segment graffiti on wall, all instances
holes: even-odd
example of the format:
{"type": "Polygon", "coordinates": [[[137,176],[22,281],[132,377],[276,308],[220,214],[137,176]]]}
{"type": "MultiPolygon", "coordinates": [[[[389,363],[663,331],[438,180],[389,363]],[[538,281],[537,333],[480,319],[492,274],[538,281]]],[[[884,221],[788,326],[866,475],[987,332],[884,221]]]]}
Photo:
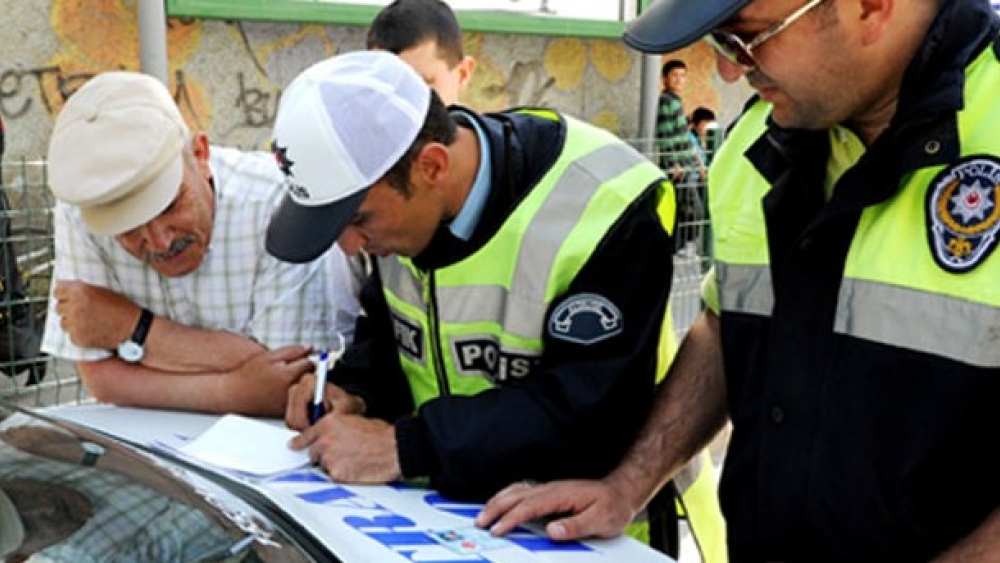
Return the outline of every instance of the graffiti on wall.
{"type": "MultiPolygon", "coordinates": [[[[335,54],[363,48],[366,28],[353,26],[169,18],[167,32],[168,87],[192,128],[207,131],[214,141],[246,147],[261,146],[273,123],[282,88],[307,65],[335,54]]],[[[19,53],[0,61],[0,112],[11,125],[23,122],[15,141],[20,152],[43,155],[53,118],[71,94],[96,73],[111,70],[138,71],[141,64],[136,0],[19,0],[34,9],[18,9],[15,23],[7,28],[4,42],[28,37],[19,53]]],[[[636,56],[616,40],[467,33],[464,39],[466,52],[479,61],[469,88],[460,102],[478,111],[493,111],[518,106],[548,106],[580,117],[616,132],[635,125],[638,104],[636,56]]]]}
{"type": "Polygon", "coordinates": [[[55,65],[23,69],[7,69],[0,72],[0,113],[9,120],[13,121],[26,115],[35,108],[35,104],[40,104],[42,111],[51,114],[64,103],[68,96],[93,75],[92,73],[82,73],[70,74],[55,65]]]}
{"type": "MultiPolygon", "coordinates": [[[[13,121],[25,116],[32,111],[41,111],[50,115],[56,114],[70,96],[99,71],[81,72],[72,72],[57,65],[22,69],[7,69],[0,72],[0,112],[6,118],[13,121]]],[[[203,105],[189,87],[183,70],[176,70],[172,82],[173,97],[191,122],[197,124],[201,121],[199,114],[203,105]]],[[[253,98],[252,93],[248,93],[247,98],[253,98]]]]}
{"type": "MultiPolygon", "coordinates": [[[[105,70],[139,70],[140,64],[137,17],[138,3],[119,0],[57,0],[51,4],[50,23],[60,48],[46,66],[59,69],[58,77],[79,77],[66,84],[61,80],[41,81],[41,97],[46,100],[46,111],[58,112],[67,97],[88,77],[105,70]]],[[[167,30],[167,55],[171,86],[186,116],[195,126],[211,119],[211,108],[204,90],[197,82],[186,78],[183,72],[184,66],[198,48],[201,40],[201,27],[193,20],[170,20],[167,30]]]]}

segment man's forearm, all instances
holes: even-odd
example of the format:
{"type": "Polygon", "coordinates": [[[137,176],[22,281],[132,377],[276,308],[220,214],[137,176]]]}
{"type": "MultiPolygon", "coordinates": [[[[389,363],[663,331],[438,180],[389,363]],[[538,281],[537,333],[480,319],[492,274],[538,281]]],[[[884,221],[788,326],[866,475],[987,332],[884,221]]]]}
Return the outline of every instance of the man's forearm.
{"type": "MultiPolygon", "coordinates": [[[[144,352],[141,362],[146,366],[172,373],[200,373],[231,370],[265,348],[247,337],[232,332],[191,327],[180,324],[160,315],[155,315],[146,335],[144,352]]],[[[60,317],[60,325],[75,346],[113,351],[135,332],[140,315],[141,306],[121,294],[103,287],[75,280],[60,279],[55,282],[52,296],[56,303],[55,311],[60,317]]]]}
{"type": "Polygon", "coordinates": [[[151,368],[173,373],[204,373],[219,372],[231,370],[265,349],[262,345],[245,336],[222,330],[213,330],[189,327],[174,322],[162,316],[156,316],[150,329],[142,364],[151,368]]]}
{"type": "Polygon", "coordinates": [[[99,401],[124,406],[186,410],[210,412],[229,412],[228,398],[222,391],[222,375],[218,373],[182,374],[171,373],[136,364],[129,364],[116,358],[92,362],[78,362],[77,367],[82,381],[92,395],[99,401]]]}
{"type": "Polygon", "coordinates": [[[273,352],[263,352],[235,371],[188,374],[161,371],[138,364],[130,364],[114,358],[93,362],[78,362],[77,367],[84,385],[97,400],[118,405],[145,408],[158,408],[217,413],[238,413],[247,415],[277,417],[283,416],[287,398],[287,388],[311,365],[298,350],[284,349],[273,352]]]}
{"type": "Polygon", "coordinates": [[[685,466],[688,460],[709,443],[726,422],[726,392],[720,341],[718,319],[713,313],[704,313],[691,327],[665,380],[660,384],[650,415],[639,436],[617,468],[606,478],[607,482],[619,490],[629,501],[635,511],[640,510],[663,485],[685,466]]]}

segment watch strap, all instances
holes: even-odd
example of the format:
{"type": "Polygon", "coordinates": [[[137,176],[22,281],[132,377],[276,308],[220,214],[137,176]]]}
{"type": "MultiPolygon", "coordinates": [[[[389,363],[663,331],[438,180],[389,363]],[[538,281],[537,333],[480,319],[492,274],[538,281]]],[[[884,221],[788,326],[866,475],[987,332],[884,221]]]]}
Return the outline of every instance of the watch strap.
{"type": "Polygon", "coordinates": [[[148,335],[154,315],[150,310],[143,308],[130,340],[140,346],[143,346],[148,335]]]}

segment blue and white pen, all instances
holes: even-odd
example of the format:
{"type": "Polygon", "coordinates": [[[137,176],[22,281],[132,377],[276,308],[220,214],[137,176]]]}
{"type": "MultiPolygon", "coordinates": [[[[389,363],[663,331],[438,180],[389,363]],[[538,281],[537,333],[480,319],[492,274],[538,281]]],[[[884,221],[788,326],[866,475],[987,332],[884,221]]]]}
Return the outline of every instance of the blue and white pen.
{"type": "Polygon", "coordinates": [[[310,424],[314,424],[325,414],[324,401],[325,388],[326,384],[329,366],[328,351],[324,350],[320,353],[316,368],[316,380],[313,400],[309,407],[309,418],[310,424]]]}

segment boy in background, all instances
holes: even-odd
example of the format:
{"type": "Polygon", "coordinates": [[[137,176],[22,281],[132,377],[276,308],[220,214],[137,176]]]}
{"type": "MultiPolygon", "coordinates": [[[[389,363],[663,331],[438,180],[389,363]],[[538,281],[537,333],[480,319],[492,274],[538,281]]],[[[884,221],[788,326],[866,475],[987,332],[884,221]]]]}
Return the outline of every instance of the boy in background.
{"type": "Polygon", "coordinates": [[[439,96],[446,106],[457,104],[461,94],[467,88],[475,66],[475,60],[463,52],[461,29],[451,8],[442,0],[396,0],[379,12],[370,27],[365,46],[370,50],[384,50],[398,55],[413,68],[439,96]]]}

